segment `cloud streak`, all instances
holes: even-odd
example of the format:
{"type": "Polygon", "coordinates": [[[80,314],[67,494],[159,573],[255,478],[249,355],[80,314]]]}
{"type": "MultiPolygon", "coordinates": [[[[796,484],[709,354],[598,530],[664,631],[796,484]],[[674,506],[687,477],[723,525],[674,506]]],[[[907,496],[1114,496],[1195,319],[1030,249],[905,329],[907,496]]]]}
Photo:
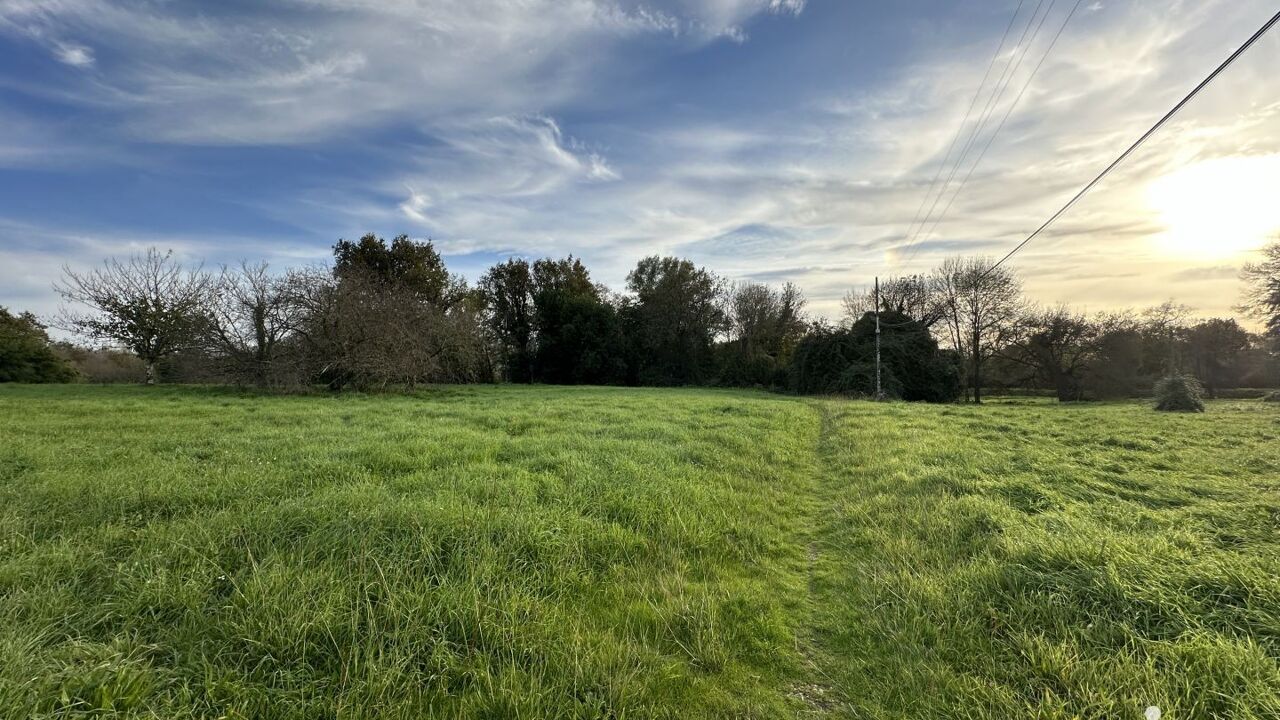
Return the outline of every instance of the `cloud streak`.
{"type": "MultiPolygon", "coordinates": [[[[948,253],[1002,254],[1046,218],[1252,31],[1270,6],[1264,0],[1095,4],[1075,16],[987,155],[941,222],[909,248],[906,233],[978,84],[1010,10],[939,5],[937,19],[883,19],[915,44],[853,82],[834,63],[845,63],[846,37],[822,53],[812,35],[787,36],[779,73],[761,59],[771,34],[816,32],[805,20],[826,9],[797,0],[404,0],[355,2],[300,0],[226,12],[198,12],[185,3],[130,5],[77,0],[0,0],[0,36],[44,50],[65,75],[40,88],[8,76],[7,86],[46,102],[81,107],[84,125],[48,126],[32,115],[7,110],[25,139],[0,145],[0,164],[29,169],[43,158],[76,156],[115,168],[126,163],[101,148],[136,148],[148,158],[164,157],[158,147],[340,155],[335,171],[288,174],[289,191],[269,198],[238,197],[246,210],[294,228],[320,255],[337,236],[372,229],[434,238],[447,252],[479,260],[509,254],[582,256],[601,279],[618,287],[637,257],[657,252],[684,253],[732,277],[795,281],[807,290],[817,311],[836,315],[842,292],[875,276],[926,270],[948,253]],[[702,96],[738,86],[752,101],[744,111],[702,96]],[[99,133],[96,155],[77,136],[89,124],[99,133]]],[[[1272,76],[1280,41],[1270,37],[1150,144],[1017,260],[1033,296],[1045,302],[1082,301],[1096,308],[1157,302],[1172,294],[1208,313],[1226,313],[1235,302],[1237,257],[1206,260],[1171,254],[1160,239],[1171,230],[1146,188],[1176,169],[1218,158],[1260,158],[1280,153],[1280,82],[1272,76]]],[[[1010,81],[1009,101],[1026,81],[1051,35],[1047,30],[1010,81]]],[[[48,234],[91,233],[84,223],[69,230],[46,217],[48,234]]],[[[122,238],[131,228],[106,224],[102,236],[122,238]]],[[[1045,21],[1051,31],[1065,18],[1065,6],[1045,21]]],[[[92,254],[107,248],[87,244],[69,252],[92,254]]],[[[209,242],[215,260],[232,252],[209,242]]],[[[1214,207],[1196,209],[1213,226],[1214,207]]]]}

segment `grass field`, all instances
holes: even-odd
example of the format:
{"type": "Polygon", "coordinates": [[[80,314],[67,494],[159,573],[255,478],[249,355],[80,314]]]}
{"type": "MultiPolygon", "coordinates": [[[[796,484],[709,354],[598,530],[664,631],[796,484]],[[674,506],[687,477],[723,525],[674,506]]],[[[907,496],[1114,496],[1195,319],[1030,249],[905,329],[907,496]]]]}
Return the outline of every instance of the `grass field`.
{"type": "Polygon", "coordinates": [[[1166,718],[1280,718],[1280,406],[1251,401],[1214,402],[1204,416],[1159,415],[1139,404],[1062,406],[1035,401],[992,403],[980,408],[812,400],[729,391],[494,387],[443,388],[408,397],[255,397],[207,388],[10,387],[0,396],[0,717],[317,718],[1140,718],[1147,705],[1160,705],[1166,718]]]}

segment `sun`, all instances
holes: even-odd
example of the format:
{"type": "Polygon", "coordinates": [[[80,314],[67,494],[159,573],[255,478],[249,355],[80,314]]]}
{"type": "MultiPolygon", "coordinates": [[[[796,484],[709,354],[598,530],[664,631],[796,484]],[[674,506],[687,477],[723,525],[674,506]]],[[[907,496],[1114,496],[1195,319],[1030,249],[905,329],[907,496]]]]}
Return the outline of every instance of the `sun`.
{"type": "Polygon", "coordinates": [[[1280,154],[1254,156],[1235,156],[1205,161],[1178,170],[1154,181],[1147,189],[1147,200],[1168,229],[1154,240],[1160,249],[1179,256],[1197,259],[1222,259],[1239,255],[1263,244],[1280,230],[1280,154]]]}

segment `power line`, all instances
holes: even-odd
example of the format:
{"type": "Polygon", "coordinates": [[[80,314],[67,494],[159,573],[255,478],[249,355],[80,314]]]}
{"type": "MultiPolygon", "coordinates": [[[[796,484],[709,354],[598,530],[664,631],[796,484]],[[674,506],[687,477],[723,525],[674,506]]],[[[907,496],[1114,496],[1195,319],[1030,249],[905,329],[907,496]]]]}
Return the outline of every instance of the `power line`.
{"type": "Polygon", "coordinates": [[[1022,249],[1065,213],[1169,121],[1205,88],[1280,21],[1280,12],[1279,11],[1167,113],[1097,176],[1080,190],[1071,200],[985,272],[982,277],[984,278],[1022,249]]]}
{"type": "MultiPolygon", "coordinates": [[[[1045,0],[1039,0],[1019,39],[1015,55],[1011,56],[999,78],[996,82],[980,116],[956,161],[925,216],[920,226],[908,241],[907,247],[913,246],[923,235],[923,229],[929,222],[938,206],[970,152],[976,139],[985,127],[993,108],[998,102],[1007,88],[1011,75],[1020,65],[1039,31],[1039,26],[1029,42],[1027,36],[1039,15],[1040,10],[1044,5],[1045,0]]],[[[1056,1],[1050,0],[1050,10],[1056,1]]]]}
{"type": "MultiPolygon", "coordinates": [[[[927,238],[939,224],[941,216],[935,218],[933,214],[947,192],[955,176],[963,166],[975,144],[985,128],[995,109],[999,104],[1043,26],[1056,1],[1051,0],[1048,8],[1037,25],[1036,20],[1041,6],[1037,7],[1024,31],[1020,44],[1023,50],[1015,62],[1012,57],[1000,81],[998,90],[992,93],[976,127],[970,136],[962,154],[947,180],[942,192],[936,199],[919,231],[919,237],[927,238]],[[1027,41],[1027,33],[1030,29],[1035,24],[1035,31],[1027,41]],[[933,225],[929,225],[929,218],[934,218],[933,225]],[[929,230],[925,231],[927,225],[929,230]]],[[[906,261],[911,263],[918,251],[919,245],[916,245],[906,261]]],[[[944,214],[954,200],[954,194],[943,210],[944,214]]]]}
{"type": "Polygon", "coordinates": [[[1007,110],[996,128],[950,199],[939,216],[935,220],[926,235],[931,234],[940,224],[973,175],[1014,111],[1029,88],[1083,1],[1077,0],[1052,40],[1036,66],[1007,110]]]}
{"type": "Polygon", "coordinates": [[[1020,0],[989,63],[983,77],[961,122],[958,126],[945,155],[936,172],[912,220],[904,237],[910,238],[924,208],[930,198],[944,169],[949,166],[952,154],[976,106],[984,88],[1011,32],[1025,0],[1020,0]]]}

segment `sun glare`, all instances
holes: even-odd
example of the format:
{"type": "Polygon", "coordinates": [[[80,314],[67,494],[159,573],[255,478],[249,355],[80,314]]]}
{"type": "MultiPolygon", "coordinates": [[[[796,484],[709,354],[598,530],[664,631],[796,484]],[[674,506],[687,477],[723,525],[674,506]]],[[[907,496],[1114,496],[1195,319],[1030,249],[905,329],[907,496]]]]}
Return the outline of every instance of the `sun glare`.
{"type": "Polygon", "coordinates": [[[1196,258],[1228,258],[1258,247],[1280,230],[1280,154],[1250,157],[1238,156],[1206,161],[1177,170],[1154,181],[1147,190],[1148,201],[1168,230],[1155,238],[1158,248],[1181,256],[1196,258]]]}

